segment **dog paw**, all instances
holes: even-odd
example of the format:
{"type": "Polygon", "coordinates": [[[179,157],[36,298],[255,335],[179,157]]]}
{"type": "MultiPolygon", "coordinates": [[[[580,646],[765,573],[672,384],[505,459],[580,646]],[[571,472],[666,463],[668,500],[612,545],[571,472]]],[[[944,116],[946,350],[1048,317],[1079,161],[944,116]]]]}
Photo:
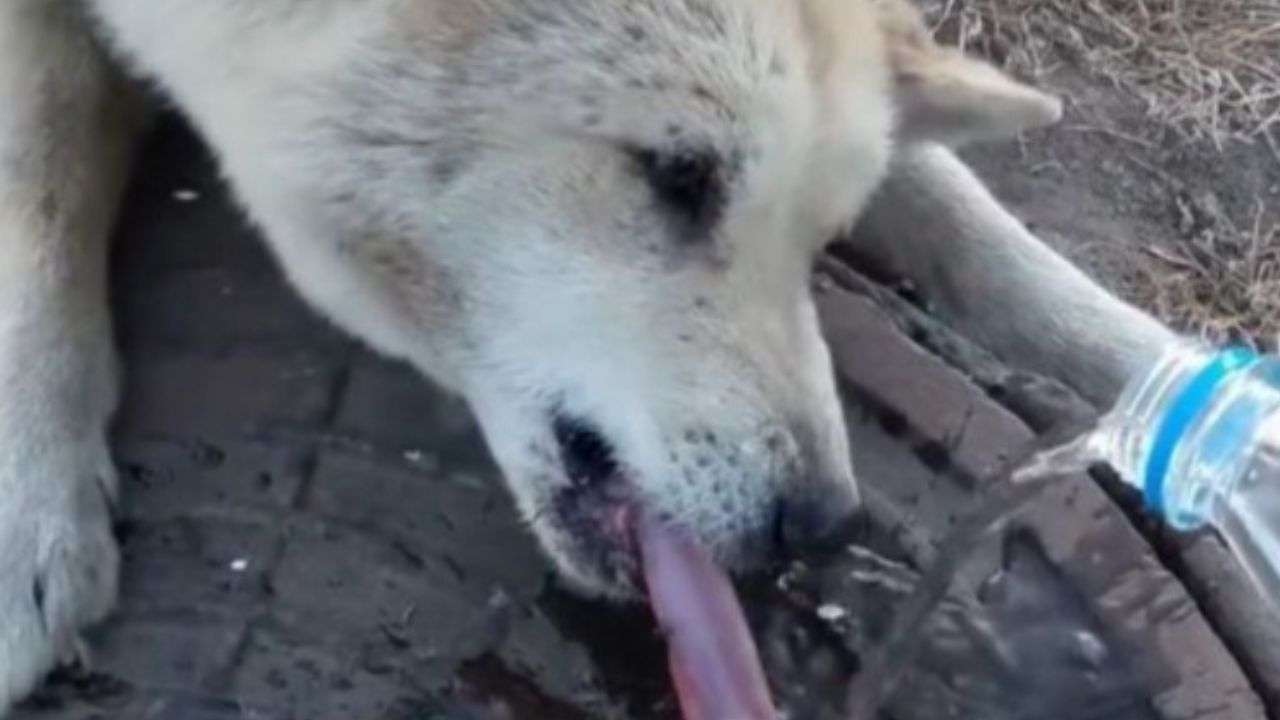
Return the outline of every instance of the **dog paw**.
{"type": "Polygon", "coordinates": [[[83,659],[80,630],[104,618],[115,601],[119,562],[118,548],[112,532],[111,509],[115,488],[114,470],[104,443],[92,443],[86,448],[83,443],[42,444],[46,451],[0,447],[0,719],[59,663],[83,659]]]}

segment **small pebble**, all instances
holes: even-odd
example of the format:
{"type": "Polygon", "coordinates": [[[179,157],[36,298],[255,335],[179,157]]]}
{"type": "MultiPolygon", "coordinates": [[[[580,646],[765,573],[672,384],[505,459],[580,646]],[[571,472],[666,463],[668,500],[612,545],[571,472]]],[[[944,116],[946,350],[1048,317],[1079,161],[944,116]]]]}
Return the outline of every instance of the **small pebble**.
{"type": "Polygon", "coordinates": [[[182,203],[190,203],[194,202],[200,198],[200,194],[192,189],[184,188],[175,190],[172,194],[173,199],[182,203]]]}
{"type": "Polygon", "coordinates": [[[847,615],[847,611],[843,608],[834,604],[825,604],[816,609],[817,614],[819,618],[827,622],[835,622],[844,619],[847,615]]]}
{"type": "Polygon", "coordinates": [[[249,560],[242,558],[236,558],[230,564],[231,571],[238,573],[243,573],[249,568],[249,560]]]}

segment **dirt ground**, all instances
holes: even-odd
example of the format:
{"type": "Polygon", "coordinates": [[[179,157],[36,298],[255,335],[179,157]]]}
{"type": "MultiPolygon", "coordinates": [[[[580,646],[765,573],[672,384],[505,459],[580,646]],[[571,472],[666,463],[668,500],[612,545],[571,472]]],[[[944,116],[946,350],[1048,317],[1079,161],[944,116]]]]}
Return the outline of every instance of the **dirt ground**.
{"type": "Polygon", "coordinates": [[[1055,128],[1028,134],[1018,143],[970,149],[965,155],[1012,208],[1060,251],[1090,269],[1104,284],[1180,329],[1222,340],[1246,341],[1271,350],[1280,329],[1280,96],[1280,2],[1265,0],[923,0],[940,36],[1060,94],[1067,101],[1065,120],[1055,128]]]}

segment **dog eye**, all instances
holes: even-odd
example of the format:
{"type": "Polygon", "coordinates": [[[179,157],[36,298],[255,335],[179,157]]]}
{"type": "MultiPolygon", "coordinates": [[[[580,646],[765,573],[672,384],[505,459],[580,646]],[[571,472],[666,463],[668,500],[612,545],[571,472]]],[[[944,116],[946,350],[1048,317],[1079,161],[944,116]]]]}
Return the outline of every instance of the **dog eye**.
{"type": "Polygon", "coordinates": [[[686,223],[692,240],[705,234],[718,222],[725,202],[723,180],[717,158],[711,153],[691,151],[667,153],[637,148],[631,154],[642,176],[648,184],[659,203],[686,223]]]}

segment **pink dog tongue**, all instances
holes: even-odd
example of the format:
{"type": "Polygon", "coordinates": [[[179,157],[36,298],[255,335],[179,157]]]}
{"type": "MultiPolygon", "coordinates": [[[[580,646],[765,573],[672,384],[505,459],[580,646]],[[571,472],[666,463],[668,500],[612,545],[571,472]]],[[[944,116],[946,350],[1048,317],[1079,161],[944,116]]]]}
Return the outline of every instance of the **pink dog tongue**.
{"type": "Polygon", "coordinates": [[[698,545],[680,533],[646,517],[638,521],[637,533],[651,605],[668,642],[670,667],[685,720],[776,720],[776,715],[754,642],[727,574],[698,545]]]}

